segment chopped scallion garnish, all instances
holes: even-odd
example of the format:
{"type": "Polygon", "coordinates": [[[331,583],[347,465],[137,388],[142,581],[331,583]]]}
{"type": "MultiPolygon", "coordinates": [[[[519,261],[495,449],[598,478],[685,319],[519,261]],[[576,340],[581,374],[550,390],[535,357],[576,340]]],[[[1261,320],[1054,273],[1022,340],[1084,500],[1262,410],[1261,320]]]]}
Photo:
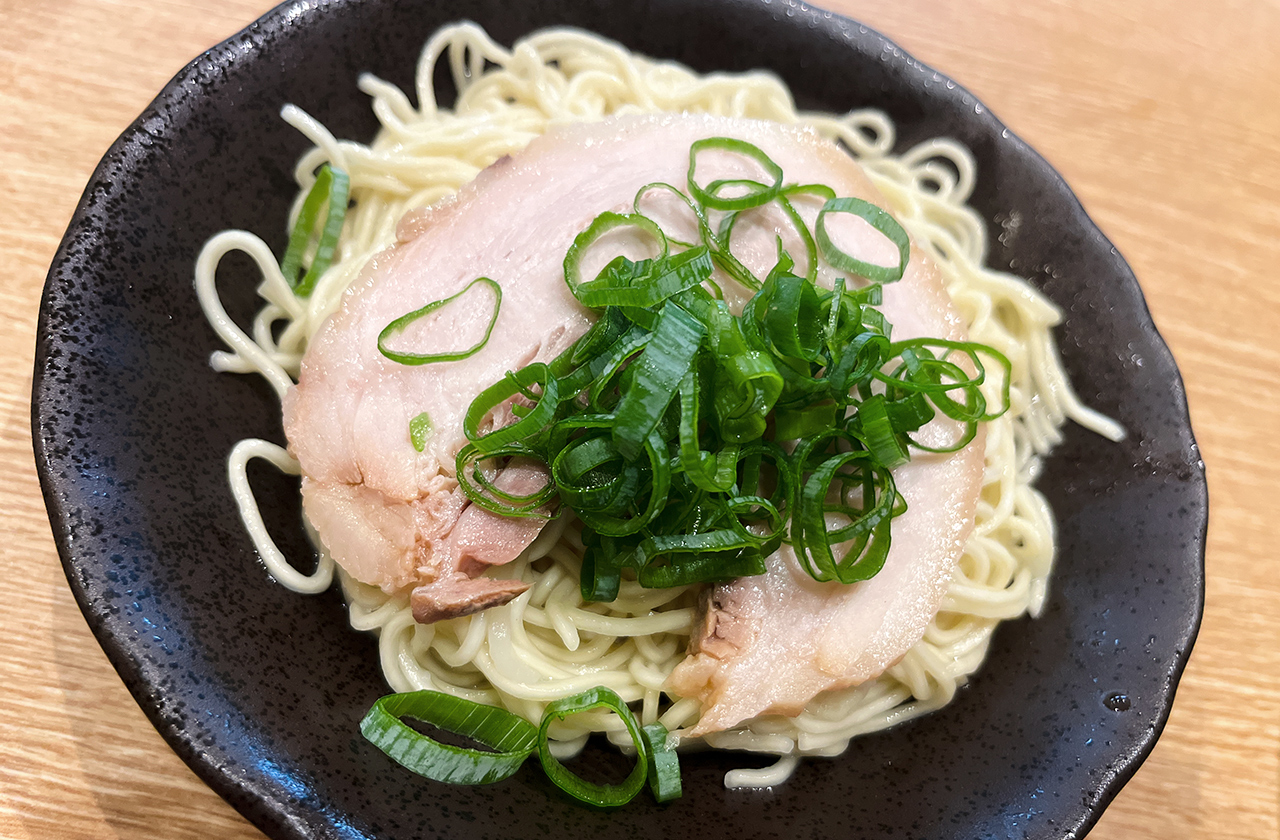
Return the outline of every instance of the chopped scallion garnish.
{"type": "Polygon", "coordinates": [[[714,137],[697,141],[691,145],[688,173],[688,192],[702,207],[713,210],[738,211],[761,206],[773,201],[782,189],[783,170],[758,147],[745,141],[724,137],[714,137]],[[698,154],[711,148],[734,153],[757,163],[773,181],[767,184],[753,179],[741,178],[713,180],[704,187],[698,184],[696,176],[698,154]],[[723,193],[737,189],[739,193],[730,196],[723,193]]]}
{"type": "Polygon", "coordinates": [[[418,774],[437,781],[458,784],[489,784],[511,776],[538,746],[538,730],[524,719],[505,710],[432,691],[417,691],[383,697],[376,702],[361,722],[361,732],[368,740],[401,765],[418,774]],[[470,738],[490,748],[492,752],[447,745],[418,732],[403,721],[402,717],[409,717],[470,738]]]}
{"type": "Polygon", "coordinates": [[[424,451],[427,439],[432,429],[432,422],[429,414],[424,411],[415,416],[410,422],[409,429],[411,442],[416,451],[420,452],[424,451]]]}
{"type": "Polygon", "coordinates": [[[887,211],[865,200],[853,197],[841,197],[828,200],[818,215],[815,225],[816,240],[823,256],[833,267],[867,279],[874,283],[888,283],[900,280],[909,261],[910,243],[907,233],[887,211]],[[833,213],[846,213],[860,217],[885,236],[898,248],[900,262],[895,266],[883,266],[856,258],[833,244],[826,230],[826,217],[833,213]]]}
{"type": "MultiPolygon", "coordinates": [[[[602,213],[577,237],[564,260],[565,281],[578,301],[597,312],[598,320],[576,343],[551,362],[530,364],[484,390],[467,410],[463,430],[469,440],[454,464],[461,489],[477,505],[507,516],[541,516],[556,501],[574,511],[584,525],[581,591],[587,600],[613,600],[625,575],[653,588],[719,581],[765,572],[765,558],[787,540],[813,578],[851,583],[869,578],[883,566],[891,543],[891,520],[906,509],[890,471],[910,459],[910,449],[955,452],[973,440],[979,425],[1008,409],[1010,362],[996,350],[979,344],[927,338],[893,342],[891,325],[880,311],[882,285],[900,280],[911,257],[909,236],[889,213],[862,199],[838,196],[824,184],[785,184],[782,168],[750,142],[712,137],[692,144],[685,189],[656,182],[639,190],[631,214],[602,213]],[[762,281],[733,256],[729,244],[739,215],[775,203],[798,236],[807,262],[802,276],[779,238],[776,264],[762,281]],[[886,237],[899,251],[896,265],[878,265],[832,242],[826,223],[833,214],[854,214],[886,237]],[[656,189],[672,193],[690,208],[701,240],[681,243],[641,212],[641,198],[656,189]],[[547,464],[552,482],[532,495],[516,497],[503,493],[486,477],[508,457],[528,457],[547,464]],[[652,243],[655,257],[637,260],[616,254],[593,279],[581,276],[585,253],[606,247],[605,234],[630,227],[652,243]],[[764,176],[697,180],[707,153],[743,158],[764,176]],[[956,438],[944,446],[927,446],[911,437],[939,414],[958,423],[956,438]],[[730,310],[714,277],[715,273],[754,292],[739,314],[730,310]],[[981,391],[992,363],[1003,371],[1001,404],[991,409],[981,391]],[[812,231],[793,202],[823,201],[812,231]],[[508,411],[516,420],[493,430],[491,417],[508,411]],[[829,275],[830,289],[818,284],[820,262],[829,275]]],[[[390,353],[384,340],[459,295],[405,315],[384,329],[378,347],[392,359],[415,365],[463,355],[390,353]]]]}
{"type": "Polygon", "coordinates": [[[502,292],[499,284],[487,277],[478,277],[454,295],[431,302],[392,321],[379,334],[377,344],[379,351],[390,360],[407,365],[421,365],[430,363],[456,361],[468,358],[483,348],[488,342],[498,318],[502,299],[502,292]],[[388,347],[387,342],[404,332],[414,322],[443,308],[465,296],[478,283],[491,290],[493,297],[493,308],[483,335],[476,343],[466,349],[429,352],[413,352],[396,350],[388,347]]]}
{"type": "Polygon", "coordinates": [[[436,781],[457,784],[489,784],[510,777],[535,750],[549,779],[572,797],[599,807],[616,807],[627,803],[649,782],[657,801],[664,802],[681,796],[679,761],[675,751],[676,741],[660,722],[642,728],[622,698],[608,687],[598,687],[549,703],[538,728],[506,710],[433,691],[420,691],[391,695],[379,699],[361,722],[361,733],[373,744],[406,769],[436,781]],[[549,726],[576,713],[606,708],[617,714],[630,736],[636,752],[636,765],[624,781],[613,785],[588,782],[571,771],[552,755],[548,735],[549,726]],[[431,724],[442,730],[467,737],[491,748],[492,752],[444,744],[412,728],[401,719],[407,717],[431,724]]]}
{"type": "Polygon", "coordinates": [[[649,747],[638,722],[617,693],[605,687],[597,687],[576,695],[551,702],[546,708],[538,732],[537,748],[542,767],[552,782],[567,793],[584,802],[601,807],[616,807],[627,803],[641,790],[648,775],[649,747]],[[571,715],[600,708],[610,709],[619,716],[631,737],[636,750],[636,762],[634,768],[621,783],[611,785],[589,782],[570,771],[552,755],[548,742],[548,729],[553,722],[562,721],[571,715]]]}
{"type": "Polygon", "coordinates": [[[326,164],[317,173],[316,180],[304,201],[297,220],[291,233],[281,267],[283,275],[298,297],[309,297],[318,280],[331,265],[347,211],[350,181],[346,172],[326,164]],[[303,277],[298,277],[307,248],[314,234],[322,209],[326,213],[314,255],[303,277]]]}
{"type": "Polygon", "coordinates": [[[649,782],[655,798],[659,802],[666,802],[682,796],[681,777],[678,758],[670,735],[666,727],[659,722],[642,727],[642,732],[649,755],[649,782]]]}

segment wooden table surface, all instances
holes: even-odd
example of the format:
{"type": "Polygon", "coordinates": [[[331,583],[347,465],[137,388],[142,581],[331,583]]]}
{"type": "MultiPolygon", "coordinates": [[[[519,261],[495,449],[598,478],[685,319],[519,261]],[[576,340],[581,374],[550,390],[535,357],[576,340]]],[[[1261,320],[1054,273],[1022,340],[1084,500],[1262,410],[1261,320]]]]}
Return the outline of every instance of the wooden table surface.
{"type": "MultiPolygon", "coordinates": [[[[1061,171],[1094,218],[1132,265],[1187,382],[1193,423],[1207,463],[1212,501],[1206,617],[1167,728],[1151,756],[1090,835],[1101,840],[1276,838],[1280,802],[1280,568],[1275,557],[1280,436],[1280,279],[1280,6],[1273,0],[1132,0],[827,0],[826,5],[865,22],[965,85],[1061,171]]],[[[185,62],[269,9],[272,0],[0,0],[0,233],[0,577],[8,594],[0,614],[0,835],[6,838],[250,838],[262,835],[191,774],[147,722],[85,626],[58,564],[33,465],[29,409],[37,308],[45,273],[86,180],[106,148],[185,62]]]]}

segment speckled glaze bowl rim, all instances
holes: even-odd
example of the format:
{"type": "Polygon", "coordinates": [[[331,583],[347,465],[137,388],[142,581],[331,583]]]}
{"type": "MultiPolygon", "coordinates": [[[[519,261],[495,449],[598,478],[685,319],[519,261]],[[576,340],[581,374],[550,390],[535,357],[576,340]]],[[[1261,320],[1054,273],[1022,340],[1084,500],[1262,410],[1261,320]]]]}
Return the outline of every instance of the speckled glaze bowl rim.
{"type": "MultiPolygon", "coordinates": [[[[54,471],[47,445],[41,434],[43,363],[59,339],[48,331],[47,317],[55,271],[66,258],[69,244],[76,235],[92,228],[91,198],[112,166],[125,166],[148,134],[148,122],[167,105],[198,107],[199,94],[192,93],[199,66],[233,64],[242,54],[232,46],[282,28],[295,29],[308,21],[305,13],[324,14],[303,0],[278,6],[246,28],[199,56],[178,73],[109,149],[90,180],[53,263],[41,303],[32,408],[34,449],[41,485],[58,549],[69,584],[95,636],[144,712],[173,749],[208,784],[265,831],[276,837],[305,838],[306,825],[293,817],[300,804],[290,801],[280,790],[250,778],[233,775],[208,758],[176,722],[162,717],[155,701],[156,686],[147,681],[129,649],[126,631],[92,606],[78,572],[81,560],[74,545],[73,511],[64,504],[63,478],[54,471]]],[[[1151,751],[1168,718],[1177,684],[1189,657],[1202,617],[1204,592],[1204,539],[1207,528],[1207,498],[1202,461],[1196,477],[1203,516],[1197,545],[1200,561],[1188,583],[1198,588],[1199,600],[1178,643],[1179,652],[1168,674],[1160,713],[1145,737],[1132,744],[1127,761],[1112,770],[1094,802],[1085,804],[1077,824],[1065,827],[1064,837],[1082,838],[1151,751]]],[[[1103,236],[1061,177],[1048,163],[978,104],[979,113],[991,132],[1012,144],[1040,170],[1041,177],[1060,194],[1078,226],[1103,236]]],[[[877,40],[900,61],[948,83],[954,97],[973,97],[963,88],[910,56],[882,35],[846,19],[836,18],[858,28],[860,38],[877,40]]],[[[1190,420],[1181,378],[1175,374],[1174,397],[1181,403],[1184,426],[1190,436],[1190,420]]],[[[1132,285],[1143,319],[1150,324],[1150,314],[1126,265],[1122,282],[1132,285]]],[[[810,7],[785,1],[803,13],[816,13],[810,7]]],[[[1168,350],[1156,333],[1155,341],[1167,356],[1168,350]]]]}

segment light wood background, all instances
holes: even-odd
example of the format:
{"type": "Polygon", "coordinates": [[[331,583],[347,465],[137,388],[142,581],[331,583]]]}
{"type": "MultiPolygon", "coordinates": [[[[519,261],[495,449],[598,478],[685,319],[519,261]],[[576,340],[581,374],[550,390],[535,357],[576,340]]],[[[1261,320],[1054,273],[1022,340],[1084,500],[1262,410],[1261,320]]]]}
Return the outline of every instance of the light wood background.
{"type": "MultiPolygon", "coordinates": [[[[1212,504],[1206,618],[1167,729],[1151,757],[1090,835],[1103,840],[1276,838],[1280,803],[1280,566],[1276,558],[1280,456],[1280,258],[1280,7],[1275,0],[827,0],[825,5],[864,21],[968,87],[1063,173],[1088,210],[1131,263],[1187,381],[1193,422],[1208,466],[1212,504]]],[[[272,0],[0,0],[0,590],[0,835],[7,838],[261,838],[260,834],[196,778],[152,730],[88,631],[62,576],[39,492],[30,443],[29,401],[37,307],[47,267],[91,170],[109,145],[185,62],[269,9],[272,0]]]]}

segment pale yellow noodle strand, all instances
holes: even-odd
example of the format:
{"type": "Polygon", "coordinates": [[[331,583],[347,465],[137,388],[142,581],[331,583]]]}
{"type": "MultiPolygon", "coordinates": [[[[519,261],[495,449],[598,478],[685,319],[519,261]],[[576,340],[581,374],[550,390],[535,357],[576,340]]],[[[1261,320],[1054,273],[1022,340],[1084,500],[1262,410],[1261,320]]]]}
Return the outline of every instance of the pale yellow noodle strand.
{"type": "Polygon", "coordinates": [[[271,576],[287,588],[300,593],[315,594],[327,590],[332,582],[335,565],[331,557],[326,554],[321,555],[315,571],[310,575],[304,575],[292,567],[267,532],[248,480],[247,465],[250,460],[256,458],[268,461],[288,475],[300,475],[299,463],[280,446],[258,439],[247,439],[239,442],[233,449],[228,459],[228,475],[233,497],[255,548],[271,576]]]}

